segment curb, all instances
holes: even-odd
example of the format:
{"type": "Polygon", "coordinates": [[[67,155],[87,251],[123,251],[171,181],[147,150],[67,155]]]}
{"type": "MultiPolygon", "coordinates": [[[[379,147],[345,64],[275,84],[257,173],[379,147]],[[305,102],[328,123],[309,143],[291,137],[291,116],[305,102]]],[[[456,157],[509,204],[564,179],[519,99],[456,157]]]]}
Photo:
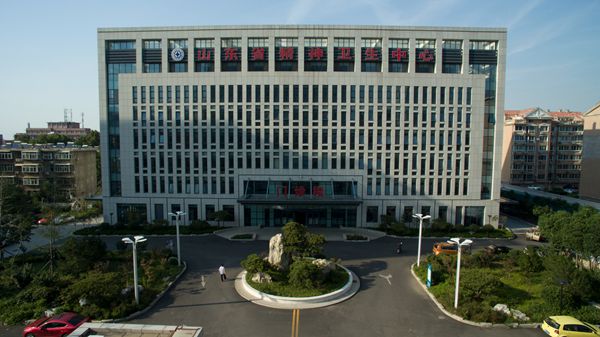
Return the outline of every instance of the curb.
{"type": "MultiPolygon", "coordinates": [[[[256,241],[256,233],[251,233],[252,237],[249,239],[234,239],[232,238],[236,235],[240,235],[241,234],[236,234],[226,239],[232,242],[247,242],[256,241]]],[[[244,232],[242,235],[245,234],[244,232]]]]}
{"type": "Polygon", "coordinates": [[[347,300],[354,296],[358,291],[360,287],[360,280],[356,274],[345,267],[337,264],[349,274],[349,280],[343,287],[330,293],[322,295],[309,297],[286,297],[273,295],[261,292],[251,287],[246,281],[246,277],[247,271],[243,271],[236,276],[235,285],[235,289],[240,296],[253,303],[259,305],[276,309],[282,309],[286,310],[297,309],[307,309],[327,307],[347,300]]]}
{"type": "Polygon", "coordinates": [[[478,327],[489,328],[533,328],[537,329],[542,323],[528,323],[522,324],[516,323],[502,324],[498,324],[483,322],[476,322],[465,319],[446,310],[444,307],[427,288],[415,273],[413,267],[416,265],[413,263],[410,268],[412,275],[428,296],[445,315],[459,322],[469,325],[478,327]]]}
{"type": "MultiPolygon", "coordinates": [[[[73,234],[73,236],[80,237],[119,237],[137,235],[142,235],[145,237],[169,237],[176,236],[176,234],[73,234]]],[[[211,235],[214,233],[205,233],[203,234],[181,234],[178,236],[183,237],[201,237],[211,235]]]]}
{"type": "Polygon", "coordinates": [[[157,302],[165,296],[167,292],[171,290],[176,284],[187,270],[187,262],[183,261],[184,268],[166,288],[162,292],[158,294],[152,302],[145,308],[139,311],[135,312],[124,318],[121,318],[97,321],[97,322],[108,323],[118,323],[128,321],[136,318],[146,313],[155,306],[157,302]]]}

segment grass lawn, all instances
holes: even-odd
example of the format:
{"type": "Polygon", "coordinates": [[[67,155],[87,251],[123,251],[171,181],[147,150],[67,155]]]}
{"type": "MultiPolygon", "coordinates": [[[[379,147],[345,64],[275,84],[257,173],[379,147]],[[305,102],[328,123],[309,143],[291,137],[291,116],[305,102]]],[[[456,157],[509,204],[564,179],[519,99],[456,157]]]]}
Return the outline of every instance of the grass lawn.
{"type": "Polygon", "coordinates": [[[261,284],[251,281],[252,275],[249,273],[246,274],[246,279],[250,286],[259,291],[277,296],[292,297],[306,297],[317,296],[329,293],[342,288],[348,281],[348,273],[343,269],[339,267],[332,271],[327,281],[321,287],[309,289],[301,288],[296,287],[290,284],[285,280],[285,276],[277,272],[271,271],[269,273],[273,278],[274,282],[261,284]]]}
{"type": "MultiPolygon", "coordinates": [[[[428,289],[446,309],[467,319],[474,321],[498,323],[508,323],[517,322],[514,318],[501,315],[491,310],[493,306],[500,303],[524,313],[529,317],[530,321],[520,323],[539,323],[546,317],[559,314],[556,298],[550,300],[545,292],[552,277],[546,269],[542,268],[534,272],[529,272],[511,262],[508,254],[503,254],[490,258],[494,261],[485,266],[477,265],[485,256],[478,252],[472,256],[464,254],[461,272],[459,306],[458,310],[454,310],[455,273],[456,257],[444,256],[435,257],[429,256],[426,263],[421,264],[420,268],[414,267],[414,271],[421,281],[425,283],[428,263],[432,263],[433,285],[428,289]]],[[[565,305],[563,315],[570,315],[594,324],[600,323],[600,310],[596,309],[583,303],[579,305],[569,307],[565,305]]],[[[517,251],[513,256],[524,254],[517,251]]]]}

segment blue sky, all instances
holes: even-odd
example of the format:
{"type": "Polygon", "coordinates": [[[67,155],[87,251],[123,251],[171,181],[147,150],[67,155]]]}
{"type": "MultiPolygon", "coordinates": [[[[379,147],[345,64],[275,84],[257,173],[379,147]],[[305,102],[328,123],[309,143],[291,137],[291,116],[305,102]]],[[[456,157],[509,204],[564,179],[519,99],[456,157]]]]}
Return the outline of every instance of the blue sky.
{"type": "Polygon", "coordinates": [[[518,109],[536,106],[585,112],[600,99],[600,22],[596,17],[600,10],[600,0],[555,1],[551,0],[507,0],[503,1],[461,0],[410,1],[398,0],[326,0],[266,1],[262,0],[224,1],[145,0],[55,1],[9,1],[0,5],[0,105],[0,134],[9,139],[16,132],[22,132],[29,121],[32,126],[43,127],[46,121],[63,120],[63,108],[72,108],[75,121],[80,121],[84,111],[86,127],[99,128],[96,29],[100,27],[254,24],[365,24],[374,25],[508,27],[508,46],[506,92],[506,109],[518,109]]]}

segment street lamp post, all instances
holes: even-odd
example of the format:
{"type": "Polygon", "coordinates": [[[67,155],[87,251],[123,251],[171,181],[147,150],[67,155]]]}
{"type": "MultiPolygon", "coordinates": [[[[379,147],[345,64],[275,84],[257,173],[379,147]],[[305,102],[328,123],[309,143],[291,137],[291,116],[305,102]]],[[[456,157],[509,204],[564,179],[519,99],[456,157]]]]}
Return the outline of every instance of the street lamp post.
{"type": "Polygon", "coordinates": [[[474,241],[467,239],[463,240],[462,242],[460,238],[452,238],[447,242],[450,243],[455,244],[459,247],[457,247],[458,252],[457,265],[456,283],[455,290],[455,296],[454,307],[456,310],[458,305],[459,285],[460,274],[461,258],[461,253],[462,247],[470,245],[474,241]]]}
{"type": "Polygon", "coordinates": [[[418,246],[417,263],[417,267],[420,267],[421,248],[422,234],[423,220],[428,219],[432,218],[431,217],[430,215],[426,215],[424,216],[421,214],[416,214],[412,216],[419,219],[419,233],[418,246]]]}
{"type": "Polygon", "coordinates": [[[110,212],[110,223],[112,226],[113,222],[113,212],[110,212]]]}
{"type": "Polygon", "coordinates": [[[147,240],[144,236],[134,236],[134,240],[132,240],[128,237],[122,238],[122,241],[127,244],[132,244],[133,250],[133,259],[134,281],[134,293],[136,304],[140,305],[139,304],[139,293],[138,286],[137,263],[137,244],[143,242],[147,240]]]}
{"type": "Polygon", "coordinates": [[[177,250],[177,254],[178,266],[182,265],[181,264],[180,243],[179,227],[180,223],[180,219],[181,217],[186,215],[186,213],[182,211],[178,211],[174,213],[170,212],[168,214],[176,219],[176,234],[177,250]]]}

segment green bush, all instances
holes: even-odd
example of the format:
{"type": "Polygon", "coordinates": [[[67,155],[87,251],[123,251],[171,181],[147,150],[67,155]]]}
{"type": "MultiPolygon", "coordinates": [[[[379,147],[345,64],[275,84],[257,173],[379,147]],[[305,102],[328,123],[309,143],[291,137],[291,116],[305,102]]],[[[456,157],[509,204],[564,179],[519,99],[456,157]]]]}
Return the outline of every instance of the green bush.
{"type": "Polygon", "coordinates": [[[484,269],[477,269],[465,268],[461,273],[460,285],[461,289],[460,295],[463,300],[470,300],[481,301],[485,298],[493,294],[496,289],[500,288],[502,284],[495,275],[493,275],[484,269]]]}
{"type": "Polygon", "coordinates": [[[542,271],[544,267],[542,258],[538,255],[536,251],[530,249],[517,255],[517,259],[516,262],[518,266],[523,272],[530,273],[534,273],[542,271]]]}
{"type": "Polygon", "coordinates": [[[465,265],[470,267],[477,268],[489,268],[493,266],[495,258],[494,255],[486,253],[485,251],[478,251],[476,253],[464,256],[465,260],[465,265]]]}
{"type": "Polygon", "coordinates": [[[295,222],[288,222],[282,229],[282,233],[283,235],[282,240],[284,248],[284,253],[291,257],[313,257],[320,254],[325,241],[324,236],[308,232],[307,228],[303,225],[295,222]]]}
{"type": "Polygon", "coordinates": [[[496,230],[493,225],[489,224],[484,224],[480,229],[480,231],[485,232],[492,232],[496,230]]]}
{"type": "Polygon", "coordinates": [[[97,262],[102,261],[106,255],[107,251],[105,242],[100,239],[95,237],[86,237],[84,238],[71,238],[66,241],[60,249],[64,260],[61,264],[61,268],[64,272],[76,275],[89,269],[97,262]]]}
{"type": "Polygon", "coordinates": [[[442,232],[446,232],[450,230],[452,226],[452,225],[448,223],[448,222],[441,218],[436,218],[438,219],[433,220],[431,224],[431,227],[432,231],[442,232]]]}
{"type": "Polygon", "coordinates": [[[256,254],[249,254],[245,259],[241,261],[241,265],[248,273],[253,274],[259,272],[264,272],[268,271],[270,266],[268,262],[263,259],[256,254]]]}
{"type": "Polygon", "coordinates": [[[312,289],[318,287],[322,282],[323,276],[318,266],[314,265],[310,260],[302,259],[297,259],[292,263],[290,267],[289,278],[289,283],[294,286],[303,288],[312,289]]]}
{"type": "Polygon", "coordinates": [[[74,310],[83,315],[94,317],[112,317],[112,307],[117,306],[124,302],[132,302],[133,297],[125,298],[121,295],[121,291],[125,286],[123,275],[116,273],[102,273],[95,271],[90,271],[68,287],[62,292],[61,296],[65,304],[69,309],[74,310]],[[83,306],[79,304],[80,299],[85,299],[88,303],[83,306]]]}
{"type": "Polygon", "coordinates": [[[210,225],[207,221],[203,220],[192,220],[189,226],[192,229],[202,229],[209,228],[210,226],[210,225]]]}

